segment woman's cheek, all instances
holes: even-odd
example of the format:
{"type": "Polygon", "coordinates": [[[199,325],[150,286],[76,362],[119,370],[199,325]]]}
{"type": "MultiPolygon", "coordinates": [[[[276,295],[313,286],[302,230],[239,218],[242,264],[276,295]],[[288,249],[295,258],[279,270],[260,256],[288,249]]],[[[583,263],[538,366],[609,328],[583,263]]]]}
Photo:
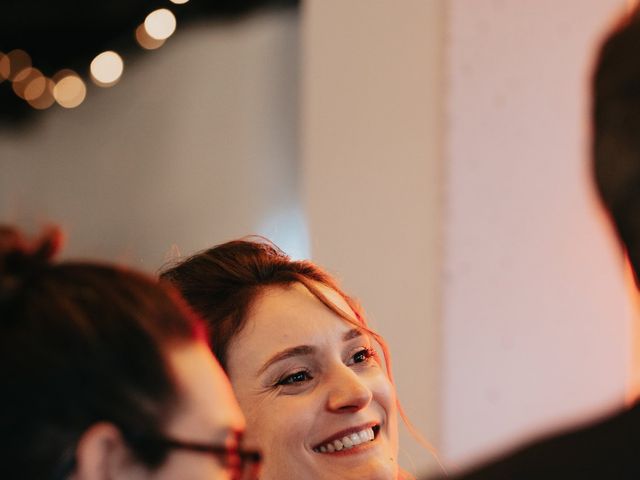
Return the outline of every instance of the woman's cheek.
{"type": "Polygon", "coordinates": [[[277,425],[273,426],[284,433],[284,439],[287,444],[299,444],[306,441],[309,435],[313,430],[316,419],[320,417],[321,412],[323,408],[321,402],[315,402],[307,396],[292,396],[287,398],[279,405],[277,417],[277,425]]]}
{"type": "Polygon", "coordinates": [[[395,409],[396,397],[395,388],[385,373],[380,369],[372,369],[365,373],[365,374],[368,379],[371,390],[378,401],[387,405],[393,405],[395,409]]]}

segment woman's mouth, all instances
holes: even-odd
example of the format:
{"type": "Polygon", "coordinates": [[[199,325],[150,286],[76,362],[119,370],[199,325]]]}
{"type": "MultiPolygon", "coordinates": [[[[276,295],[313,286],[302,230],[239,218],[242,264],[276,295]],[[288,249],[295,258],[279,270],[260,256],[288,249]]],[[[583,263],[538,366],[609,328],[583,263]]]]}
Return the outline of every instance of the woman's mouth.
{"type": "Polygon", "coordinates": [[[359,445],[373,441],[376,437],[380,429],[380,425],[372,425],[374,426],[364,428],[325,442],[313,448],[313,451],[317,453],[332,453],[351,449],[359,445]]]}

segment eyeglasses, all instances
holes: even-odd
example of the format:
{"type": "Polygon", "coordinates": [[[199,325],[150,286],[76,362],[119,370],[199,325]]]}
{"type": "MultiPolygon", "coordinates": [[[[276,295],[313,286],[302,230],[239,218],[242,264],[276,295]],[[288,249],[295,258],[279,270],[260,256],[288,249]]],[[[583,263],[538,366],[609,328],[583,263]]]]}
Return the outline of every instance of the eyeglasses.
{"type": "Polygon", "coordinates": [[[224,445],[213,445],[202,443],[184,441],[168,438],[137,438],[136,441],[143,441],[151,443],[162,448],[184,450],[209,454],[215,456],[225,468],[231,473],[231,480],[257,480],[259,473],[261,461],[261,455],[259,451],[243,449],[238,447],[231,447],[224,445]]]}
{"type": "MultiPolygon", "coordinates": [[[[184,450],[208,454],[215,456],[221,464],[231,475],[231,480],[258,480],[262,457],[259,451],[244,449],[236,446],[218,445],[186,441],[160,436],[137,435],[123,432],[124,436],[131,445],[137,445],[148,449],[159,450],[184,450]]],[[[54,479],[65,479],[71,474],[75,467],[75,456],[62,464],[52,477],[54,479]]],[[[236,433],[235,445],[239,444],[241,437],[241,433],[236,433]]]]}

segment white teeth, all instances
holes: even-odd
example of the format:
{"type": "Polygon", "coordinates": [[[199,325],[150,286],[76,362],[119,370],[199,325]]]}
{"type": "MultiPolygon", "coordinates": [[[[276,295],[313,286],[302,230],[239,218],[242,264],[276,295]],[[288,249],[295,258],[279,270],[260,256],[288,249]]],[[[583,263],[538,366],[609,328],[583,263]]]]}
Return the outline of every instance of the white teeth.
{"type": "Polygon", "coordinates": [[[321,453],[333,453],[334,451],[338,451],[350,449],[358,445],[374,440],[375,435],[372,428],[368,428],[361,431],[353,433],[338,440],[335,440],[319,447],[313,449],[315,451],[321,453]]]}

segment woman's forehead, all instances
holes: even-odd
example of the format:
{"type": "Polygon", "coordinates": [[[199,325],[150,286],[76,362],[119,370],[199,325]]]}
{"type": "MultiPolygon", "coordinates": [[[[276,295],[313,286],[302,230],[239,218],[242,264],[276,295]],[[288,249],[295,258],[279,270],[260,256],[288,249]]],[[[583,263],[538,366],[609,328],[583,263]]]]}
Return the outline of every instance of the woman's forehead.
{"type": "MultiPolygon", "coordinates": [[[[300,282],[285,286],[274,286],[265,288],[253,303],[247,317],[247,323],[253,323],[255,328],[270,328],[279,327],[288,331],[290,327],[297,326],[302,329],[306,326],[314,327],[317,322],[324,324],[331,323],[330,320],[337,320],[336,328],[351,329],[347,322],[325,304],[300,282]]],[[[356,315],[342,296],[334,290],[322,284],[313,284],[327,300],[348,316],[355,319],[356,315]]]]}
{"type": "MultiPolygon", "coordinates": [[[[231,344],[229,352],[230,356],[243,356],[250,353],[256,362],[276,350],[301,345],[312,345],[322,343],[331,343],[342,344],[344,336],[350,331],[354,329],[354,325],[349,323],[325,305],[302,284],[295,284],[285,287],[270,287],[264,290],[254,302],[248,315],[246,324],[231,344]]],[[[341,295],[328,287],[321,285],[321,293],[349,316],[356,318],[354,313],[341,295]]]]}

